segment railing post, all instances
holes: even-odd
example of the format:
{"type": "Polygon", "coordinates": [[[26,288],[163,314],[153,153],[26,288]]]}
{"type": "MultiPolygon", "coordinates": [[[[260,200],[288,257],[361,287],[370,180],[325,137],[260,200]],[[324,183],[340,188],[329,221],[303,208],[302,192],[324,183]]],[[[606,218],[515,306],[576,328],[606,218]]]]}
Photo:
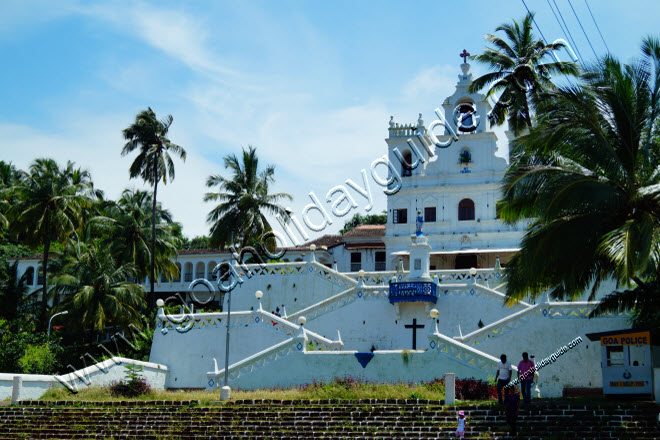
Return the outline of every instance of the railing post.
{"type": "Polygon", "coordinates": [[[453,405],[455,402],[455,373],[447,373],[444,375],[445,387],[445,405],[453,405]]]}
{"type": "Polygon", "coordinates": [[[22,377],[17,375],[13,377],[13,386],[11,400],[11,404],[15,404],[21,400],[20,396],[22,392],[22,377]]]}

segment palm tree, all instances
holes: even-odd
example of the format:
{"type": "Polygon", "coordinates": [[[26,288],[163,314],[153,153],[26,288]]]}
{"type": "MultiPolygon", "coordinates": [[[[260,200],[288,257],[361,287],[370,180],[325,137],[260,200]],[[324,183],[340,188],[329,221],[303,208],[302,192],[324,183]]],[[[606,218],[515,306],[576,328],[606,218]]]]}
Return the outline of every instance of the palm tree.
{"type": "Polygon", "coordinates": [[[264,213],[287,216],[285,208],[276,203],[282,199],[292,200],[292,196],[286,193],[269,194],[269,187],[274,181],[274,166],[270,165],[260,171],[258,165],[258,159],[255,148],[250,145],[248,150],[243,149],[242,164],[234,153],[224,158],[224,166],[231,171],[232,175],[230,179],[217,175],[209,176],[206,183],[207,187],[217,186],[219,191],[205,194],[204,201],[216,201],[221,202],[210,211],[207,217],[207,222],[212,223],[210,234],[210,245],[220,247],[232,244],[232,239],[238,240],[242,247],[255,243],[268,232],[272,229],[264,213]]]}
{"type": "Polygon", "coordinates": [[[474,80],[469,88],[470,94],[489,86],[486,97],[501,93],[490,115],[491,122],[501,126],[507,118],[509,127],[516,135],[533,125],[530,104],[535,105],[544,93],[552,91],[555,87],[550,78],[551,74],[578,75],[578,66],[574,63],[555,60],[551,62],[542,62],[543,58],[554,56],[553,52],[566,46],[561,42],[546,44],[536,38],[532,30],[534,13],[528,13],[520,24],[514,20],[512,24],[503,24],[497,27],[495,31],[503,31],[508,38],[509,42],[493,34],[486,34],[485,39],[495,47],[487,47],[483,53],[471,58],[489,66],[492,71],[474,80]]]}
{"type": "MultiPolygon", "coordinates": [[[[3,275],[0,279],[0,317],[8,321],[12,321],[18,317],[25,302],[25,296],[28,290],[26,283],[26,273],[18,277],[18,261],[15,261],[12,265],[7,264],[6,267],[0,268],[0,274],[3,275]]],[[[1,262],[0,264],[5,264],[5,262],[1,262]]]]}
{"type": "Polygon", "coordinates": [[[130,178],[140,177],[153,186],[151,252],[150,289],[149,301],[153,301],[155,276],[156,232],[157,221],[156,216],[157,191],[158,183],[162,180],[163,184],[167,184],[167,179],[173,180],[175,176],[174,164],[170,152],[175,154],[185,161],[186,157],[186,152],[182,147],[171,142],[166,136],[173,121],[171,114],[161,120],[157,119],[154,111],[150,107],[136,115],[135,122],[123,131],[124,137],[127,141],[122,150],[122,156],[126,155],[139,148],[139,153],[129,168],[130,178]]]}
{"type": "Polygon", "coordinates": [[[81,225],[81,213],[91,202],[89,191],[91,180],[90,174],[86,171],[74,168],[74,162],[68,162],[66,168],[60,168],[53,159],[39,158],[30,165],[28,172],[23,172],[21,179],[8,189],[17,202],[9,209],[10,231],[27,244],[34,247],[43,245],[43,271],[45,275],[42,292],[42,319],[46,320],[48,289],[48,263],[52,242],[62,242],[81,225]]]}
{"type": "MultiPolygon", "coordinates": [[[[151,194],[145,191],[125,189],[118,202],[106,202],[101,214],[90,221],[93,232],[98,233],[118,264],[130,264],[134,266],[139,280],[143,280],[148,276],[151,259],[151,250],[150,241],[152,233],[152,218],[151,214],[152,200],[151,194]]],[[[170,212],[157,203],[157,211],[155,269],[157,273],[163,273],[171,278],[177,274],[178,270],[170,257],[175,255],[180,242],[173,234],[173,222],[170,212]]]]}
{"type": "Polygon", "coordinates": [[[0,161],[0,237],[2,237],[4,232],[4,228],[8,227],[9,223],[6,214],[10,207],[15,203],[15,199],[10,190],[12,186],[18,183],[21,177],[21,173],[13,164],[2,161],[0,161]]]}
{"type": "Polygon", "coordinates": [[[660,158],[658,154],[657,131],[660,115],[660,41],[648,37],[642,45],[643,59],[628,66],[608,55],[584,73],[582,87],[563,87],[551,93],[546,100],[538,105],[538,125],[515,142],[510,167],[503,181],[503,198],[498,205],[498,212],[504,221],[514,222],[527,218],[533,219],[518,253],[514,255],[506,269],[508,277],[507,297],[510,303],[529,295],[536,297],[548,288],[552,298],[574,298],[589,290],[591,300],[602,281],[613,278],[624,291],[612,293],[601,302],[593,314],[634,308],[637,314],[646,315],[660,311],[660,158]]]}
{"type": "Polygon", "coordinates": [[[86,242],[71,242],[58,262],[58,270],[52,279],[55,291],[64,298],[61,308],[69,311],[71,315],[70,323],[74,330],[97,329],[100,333],[106,325],[118,325],[125,329],[131,324],[139,324],[141,320],[138,310],[144,307],[144,292],[141,286],[126,280],[137,275],[134,266],[129,264],[117,264],[110,253],[106,251],[99,241],[86,242]]]}

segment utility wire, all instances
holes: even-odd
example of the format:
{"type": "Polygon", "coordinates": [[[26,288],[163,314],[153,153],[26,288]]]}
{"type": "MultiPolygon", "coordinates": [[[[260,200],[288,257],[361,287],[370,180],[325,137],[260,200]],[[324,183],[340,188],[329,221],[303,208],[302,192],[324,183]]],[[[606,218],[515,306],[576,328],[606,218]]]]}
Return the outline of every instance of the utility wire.
{"type": "MultiPolygon", "coordinates": [[[[536,22],[535,18],[532,18],[534,24],[541,35],[546,45],[548,44],[548,43],[541,30],[540,29],[540,28],[536,22]]],[[[527,6],[525,2],[525,0],[522,0],[522,2],[529,14],[531,14],[531,12],[527,6]]]]}
{"type": "MultiPolygon", "coordinates": [[[[548,45],[548,43],[543,34],[538,24],[534,18],[533,17],[533,22],[537,29],[541,35],[546,45],[548,45]]],[[[531,12],[527,6],[525,2],[525,0],[522,0],[522,2],[529,14],[530,13],[531,15],[531,12]]],[[[573,86],[573,84],[570,79],[566,76],[567,81],[573,86]]],[[[554,9],[553,12],[554,14],[554,9]]]]}
{"type": "Polygon", "coordinates": [[[554,15],[563,33],[567,40],[571,42],[571,43],[578,53],[579,57],[578,60],[580,64],[584,68],[585,68],[584,64],[583,64],[581,55],[579,51],[575,45],[574,41],[568,36],[567,32],[561,22],[550,2],[550,0],[546,0],[554,15]]]}
{"type": "Polygon", "coordinates": [[[555,0],[553,0],[553,2],[561,19],[561,20],[564,24],[564,26],[568,32],[569,40],[577,52],[580,59],[580,63],[584,66],[583,62],[584,58],[581,54],[577,45],[574,39],[573,38],[569,28],[563,17],[563,15],[560,10],[555,0]]]}
{"type": "Polygon", "coordinates": [[[609,54],[610,51],[601,32],[594,16],[588,4],[587,0],[584,0],[585,2],[596,27],[601,38],[609,54]]]}
{"type": "Polygon", "coordinates": [[[577,20],[579,25],[583,32],[587,41],[593,52],[596,59],[598,59],[598,56],[595,51],[592,45],[586,32],[583,27],[575,10],[572,5],[571,0],[567,0],[577,20]]]}

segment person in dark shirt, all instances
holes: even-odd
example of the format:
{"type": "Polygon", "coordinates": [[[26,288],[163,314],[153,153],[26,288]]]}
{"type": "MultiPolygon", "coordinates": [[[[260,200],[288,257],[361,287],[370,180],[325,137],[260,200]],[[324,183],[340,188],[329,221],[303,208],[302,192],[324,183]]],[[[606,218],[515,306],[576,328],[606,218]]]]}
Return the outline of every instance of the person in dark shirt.
{"type": "Polygon", "coordinates": [[[517,428],[516,424],[518,415],[520,396],[517,386],[508,386],[504,388],[505,394],[504,401],[505,411],[507,423],[510,427],[512,436],[517,436],[517,428]]]}

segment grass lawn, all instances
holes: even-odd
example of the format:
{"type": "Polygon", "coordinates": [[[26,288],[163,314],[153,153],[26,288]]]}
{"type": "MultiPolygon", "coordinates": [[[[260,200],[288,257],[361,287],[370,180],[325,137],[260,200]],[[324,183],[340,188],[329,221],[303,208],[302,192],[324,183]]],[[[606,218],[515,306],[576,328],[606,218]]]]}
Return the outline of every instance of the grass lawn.
{"type": "MultiPolygon", "coordinates": [[[[232,390],[231,399],[236,400],[270,399],[277,400],[306,400],[329,399],[354,400],[367,399],[419,399],[440,400],[444,399],[444,385],[437,383],[415,384],[369,384],[358,382],[340,380],[328,383],[317,383],[298,388],[280,389],[269,389],[249,391],[232,390]]],[[[95,387],[89,387],[74,394],[63,388],[53,388],[38,400],[47,401],[116,401],[135,400],[139,401],[162,400],[198,400],[203,404],[219,400],[219,391],[177,391],[155,390],[145,395],[133,398],[117,397],[112,396],[107,388],[95,387]]]]}

